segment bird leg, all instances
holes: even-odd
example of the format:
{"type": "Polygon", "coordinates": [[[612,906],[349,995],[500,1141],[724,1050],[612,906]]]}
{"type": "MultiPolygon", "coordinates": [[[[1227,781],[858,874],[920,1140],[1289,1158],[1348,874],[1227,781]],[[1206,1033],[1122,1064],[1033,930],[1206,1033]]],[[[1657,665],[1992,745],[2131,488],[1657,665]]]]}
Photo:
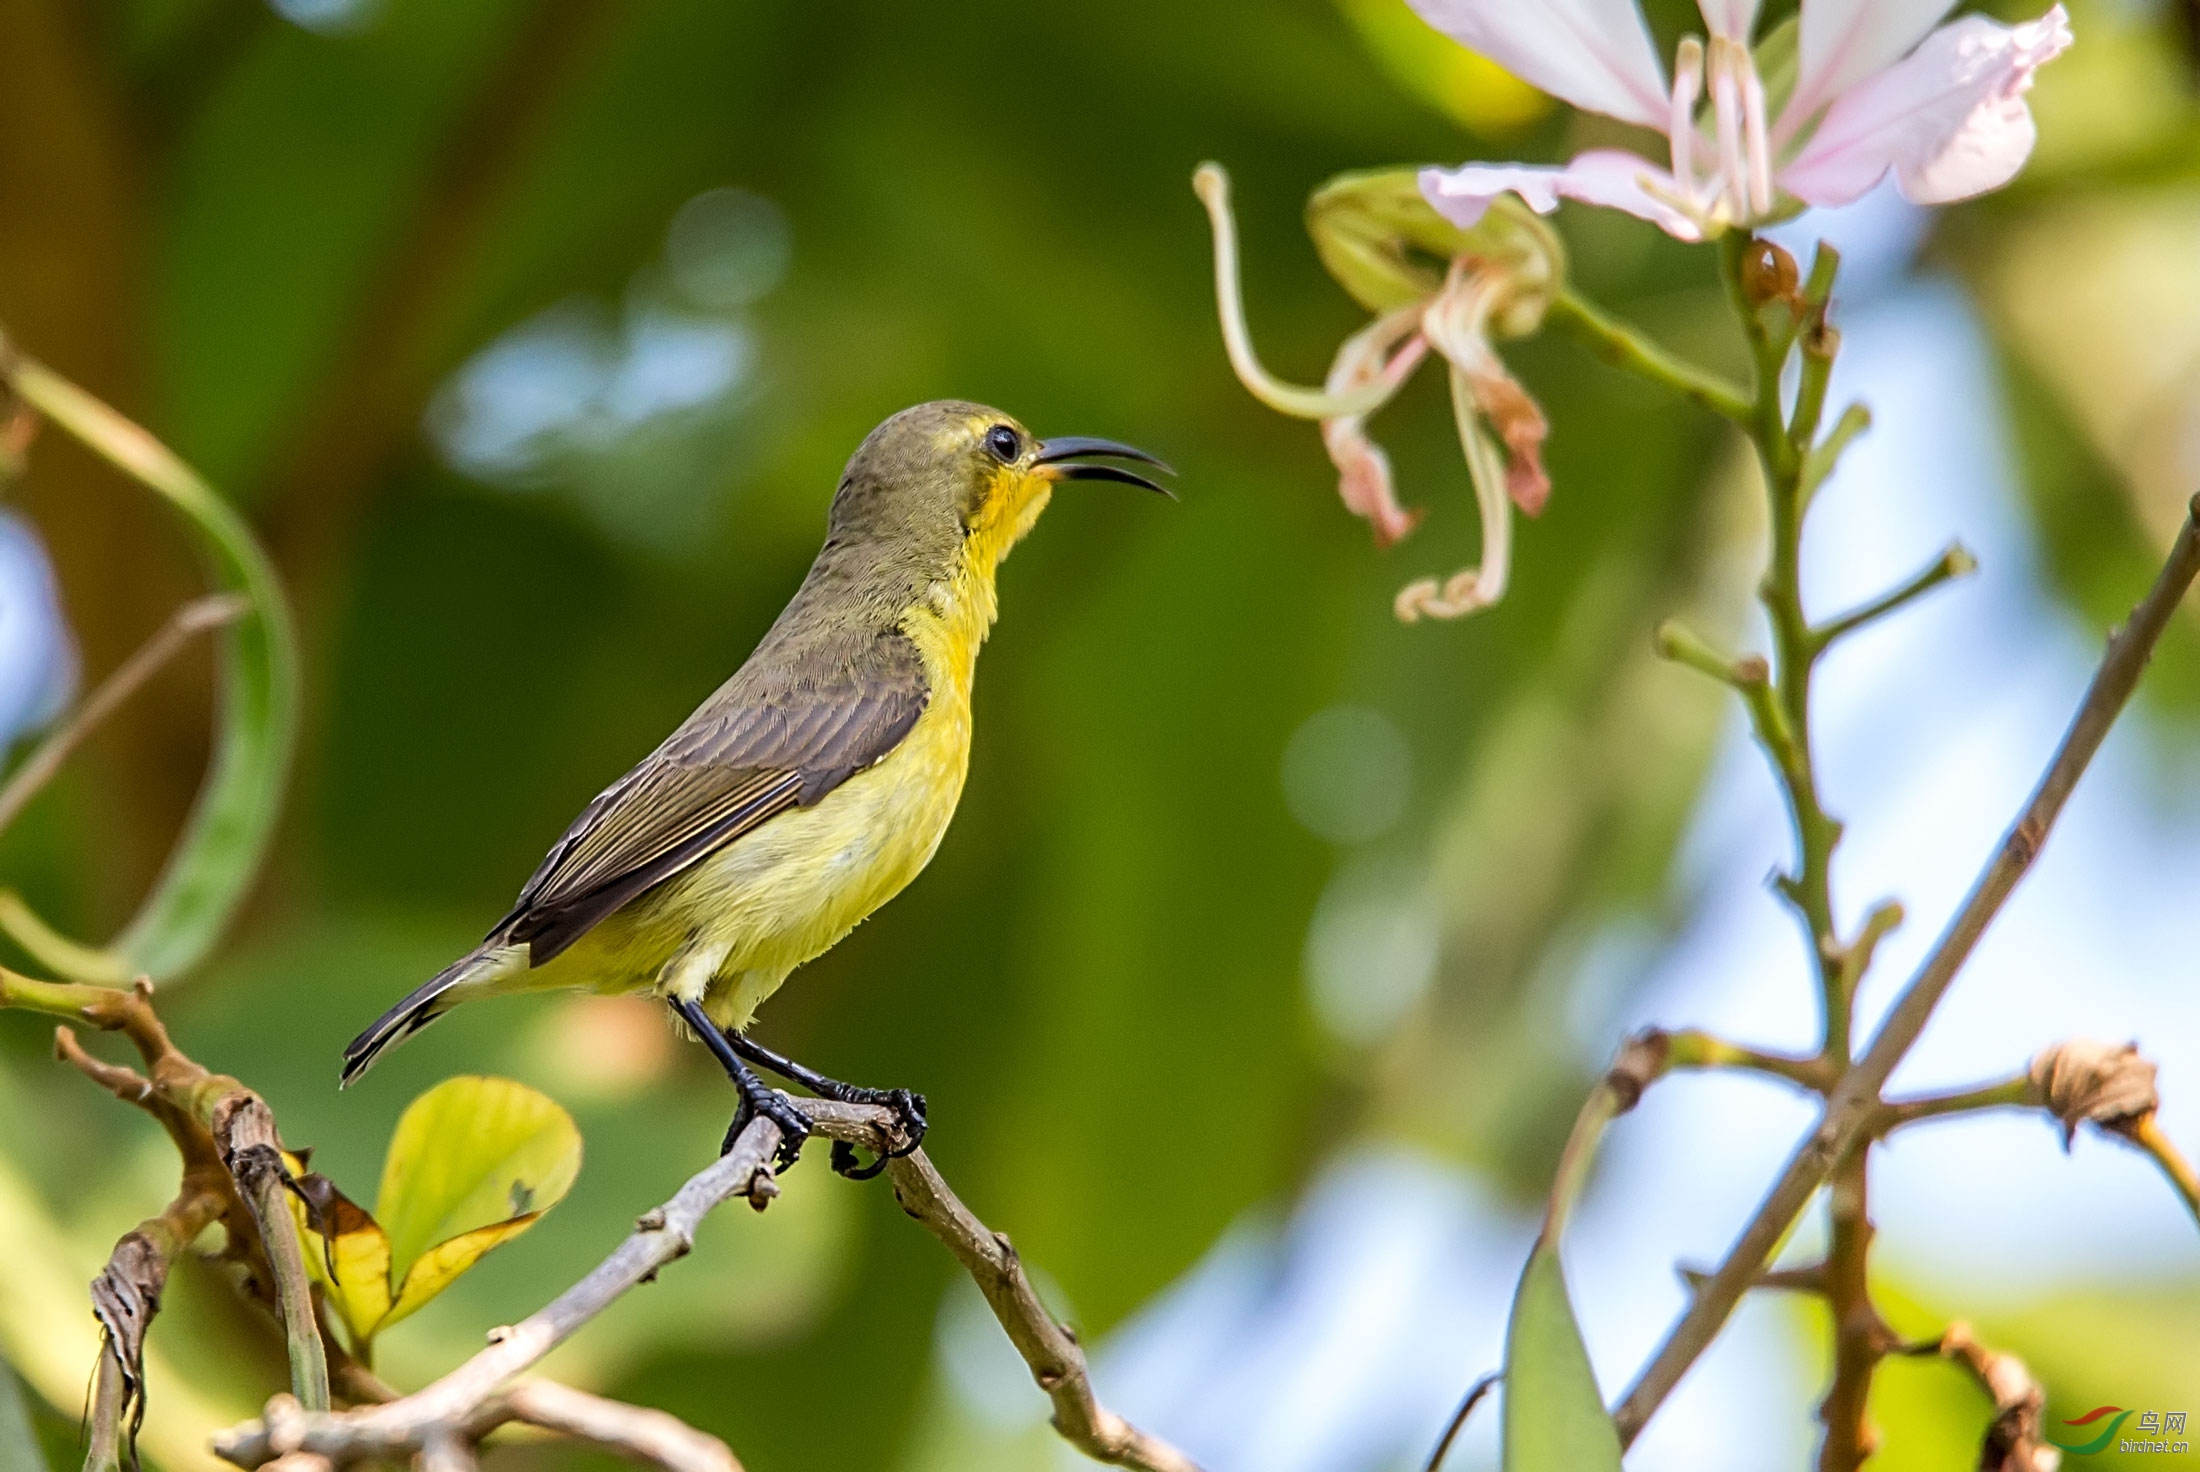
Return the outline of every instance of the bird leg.
{"type": "Polygon", "coordinates": [[[868,1167],[858,1165],[854,1147],[844,1141],[835,1141],[831,1158],[832,1169],[850,1179],[867,1180],[882,1172],[887,1160],[912,1153],[921,1143],[928,1125],[925,1096],[906,1089],[875,1089],[846,1084],[823,1075],[730,1029],[723,1036],[730,1049],[745,1059],[798,1084],[819,1097],[841,1103],[881,1106],[894,1110],[907,1136],[907,1144],[882,1155],[868,1167]]]}
{"type": "Polygon", "coordinates": [[[747,1064],[697,1002],[670,998],[671,1008],[708,1046],[740,1092],[740,1101],[722,1144],[721,1155],[729,1151],[742,1130],[756,1114],[771,1119],[780,1128],[782,1140],[774,1162],[781,1171],[794,1165],[811,1128],[806,1117],[779,1091],[769,1088],[747,1064]]]}

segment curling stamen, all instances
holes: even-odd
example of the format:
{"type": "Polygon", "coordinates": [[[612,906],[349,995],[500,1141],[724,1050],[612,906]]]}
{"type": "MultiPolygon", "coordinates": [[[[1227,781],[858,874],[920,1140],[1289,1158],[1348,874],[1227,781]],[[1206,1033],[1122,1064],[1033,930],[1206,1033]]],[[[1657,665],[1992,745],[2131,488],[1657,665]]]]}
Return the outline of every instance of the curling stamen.
{"type": "Polygon", "coordinates": [[[1352,393],[1332,394],[1278,380],[1263,367],[1252,345],[1242,302],[1237,243],[1226,174],[1217,165],[1205,164],[1194,175],[1194,188],[1208,211],[1213,236],[1217,305],[1228,358],[1239,380],[1255,398],[1280,413],[1309,420],[1367,413],[1380,406],[1396,391],[1397,383],[1379,379],[1352,393]]]}

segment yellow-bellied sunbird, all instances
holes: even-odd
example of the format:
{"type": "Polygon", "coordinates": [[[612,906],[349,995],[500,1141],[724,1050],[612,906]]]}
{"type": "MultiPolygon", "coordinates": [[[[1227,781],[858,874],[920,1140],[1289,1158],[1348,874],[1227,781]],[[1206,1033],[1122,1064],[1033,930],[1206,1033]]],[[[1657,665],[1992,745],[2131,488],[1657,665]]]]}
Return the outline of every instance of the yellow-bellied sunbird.
{"type": "MultiPolygon", "coordinates": [[[[658,995],[712,1050],[741,1093],[726,1147],[755,1110],[782,1129],[782,1164],[792,1163],[808,1130],[804,1117],[751,1071],[754,1062],[826,1098],[896,1107],[915,1142],[927,1123],[921,1094],[841,1085],[744,1037],[756,1009],[794,969],[827,950],[922,871],[941,841],[964,784],[971,738],[971,690],[976,656],[996,617],[996,569],[1064,480],[1105,479],[1169,493],[1145,476],[1100,460],[1162,461],[1124,444],[1085,436],[1038,441],[1007,415],[974,403],[942,400],[908,409],[879,424],[848,462],[830,506],[826,542],[793,598],[740,669],[655,750],[593,800],[553,847],[484,942],[404,998],[347,1046],[341,1080],[348,1086],[387,1048],[464,1000],[479,996],[563,988],[658,995]]],[[[855,1175],[853,1154],[836,1147],[834,1166],[855,1175]]]]}

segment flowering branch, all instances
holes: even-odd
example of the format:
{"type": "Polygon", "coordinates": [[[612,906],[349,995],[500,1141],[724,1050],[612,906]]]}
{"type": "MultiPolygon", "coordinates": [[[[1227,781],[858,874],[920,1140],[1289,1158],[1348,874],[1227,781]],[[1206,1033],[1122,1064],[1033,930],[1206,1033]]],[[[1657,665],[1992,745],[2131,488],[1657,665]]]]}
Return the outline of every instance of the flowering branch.
{"type": "Polygon", "coordinates": [[[1624,1440],[1632,1440],[1722,1326],[1820,1184],[1864,1141],[1883,1106],[1879,1093],[2004,902],[2026,874],[2073,789],[2128,700],[2155,646],[2200,569],[2200,498],[2196,498],[2153,586],[2113,637],[2071,725],[2029,801],[1928,958],[1894,1005],[1866,1053],[1842,1074],[1814,1131],[1793,1156],[1717,1271],[1704,1281],[1684,1315],[1613,1414],[1624,1440]]]}

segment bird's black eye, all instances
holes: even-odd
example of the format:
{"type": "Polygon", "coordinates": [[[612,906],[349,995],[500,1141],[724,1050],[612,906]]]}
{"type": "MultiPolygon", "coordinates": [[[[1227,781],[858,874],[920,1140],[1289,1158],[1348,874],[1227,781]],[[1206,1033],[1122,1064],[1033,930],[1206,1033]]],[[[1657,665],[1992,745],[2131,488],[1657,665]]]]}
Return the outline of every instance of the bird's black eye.
{"type": "Polygon", "coordinates": [[[1005,424],[998,424],[986,432],[985,445],[989,452],[1003,462],[1013,462],[1021,452],[1021,440],[1016,430],[1005,424]]]}

